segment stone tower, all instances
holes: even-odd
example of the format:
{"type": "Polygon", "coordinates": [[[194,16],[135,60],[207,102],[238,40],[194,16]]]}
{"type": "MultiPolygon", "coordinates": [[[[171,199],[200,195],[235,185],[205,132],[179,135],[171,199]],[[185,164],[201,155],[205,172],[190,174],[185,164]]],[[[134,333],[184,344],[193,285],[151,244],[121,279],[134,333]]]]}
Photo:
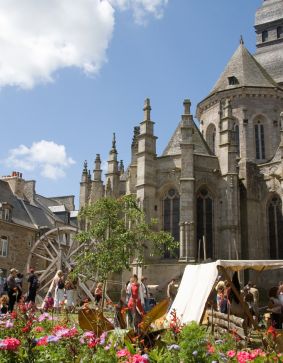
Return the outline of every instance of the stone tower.
{"type": "Polygon", "coordinates": [[[283,66],[283,0],[265,0],[260,8],[257,10],[255,19],[256,41],[256,48],[255,58],[265,69],[276,82],[282,85],[283,83],[283,74],[282,70],[283,66]]]}

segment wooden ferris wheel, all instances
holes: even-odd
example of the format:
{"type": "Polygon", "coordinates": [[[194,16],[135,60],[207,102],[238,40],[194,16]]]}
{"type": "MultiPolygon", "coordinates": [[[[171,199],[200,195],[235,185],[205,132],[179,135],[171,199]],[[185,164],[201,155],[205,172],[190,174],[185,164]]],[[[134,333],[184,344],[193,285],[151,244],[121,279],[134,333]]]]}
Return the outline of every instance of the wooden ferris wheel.
{"type": "MultiPolygon", "coordinates": [[[[66,273],[75,266],[75,258],[84,251],[85,245],[78,242],[75,237],[78,231],[77,227],[65,226],[61,227],[55,228],[43,234],[35,243],[31,249],[28,259],[27,266],[27,271],[33,268],[39,279],[39,285],[38,294],[44,297],[50,287],[57,270],[61,270],[66,273]]],[[[93,296],[91,292],[95,284],[95,280],[88,280],[88,282],[84,282],[84,275],[78,275],[78,285],[79,291],[85,298],[86,296],[92,300],[93,300],[93,296]]]]}

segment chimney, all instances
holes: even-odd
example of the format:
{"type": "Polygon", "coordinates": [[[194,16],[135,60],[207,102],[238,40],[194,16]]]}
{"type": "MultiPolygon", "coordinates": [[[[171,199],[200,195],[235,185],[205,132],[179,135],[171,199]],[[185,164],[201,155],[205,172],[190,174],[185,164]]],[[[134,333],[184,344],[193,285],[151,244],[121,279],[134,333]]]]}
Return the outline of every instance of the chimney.
{"type": "Polygon", "coordinates": [[[2,177],[2,180],[7,181],[13,193],[14,194],[18,197],[22,199],[24,198],[25,181],[22,177],[22,173],[15,171],[13,171],[11,175],[2,177]]]}

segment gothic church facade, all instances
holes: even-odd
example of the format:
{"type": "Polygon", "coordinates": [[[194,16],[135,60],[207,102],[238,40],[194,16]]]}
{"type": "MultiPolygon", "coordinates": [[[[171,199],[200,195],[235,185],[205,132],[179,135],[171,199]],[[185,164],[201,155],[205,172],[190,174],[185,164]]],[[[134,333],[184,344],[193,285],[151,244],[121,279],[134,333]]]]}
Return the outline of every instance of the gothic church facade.
{"type": "Polygon", "coordinates": [[[184,100],[181,120],[162,155],[156,155],[156,137],[154,133],[154,123],[151,119],[151,107],[149,99],[145,100],[143,121],[135,128],[131,148],[131,163],[125,170],[122,162],[118,163],[115,135],[110,149],[105,185],[102,180],[101,159],[97,153],[92,176],[88,170],[86,162],[83,170],[80,188],[80,208],[104,196],[118,197],[124,194],[135,194],[149,218],[157,218],[159,222],[158,228],[168,231],[180,242],[179,253],[171,255],[165,251],[161,259],[151,255],[149,248],[148,259],[148,276],[155,275],[155,283],[159,283],[181,272],[187,263],[205,259],[283,259],[283,53],[283,0],[265,0],[256,13],[255,25],[256,37],[256,51],[253,56],[246,48],[242,39],[238,47],[210,93],[197,106],[196,114],[200,127],[194,121],[189,100],[184,100]]]}

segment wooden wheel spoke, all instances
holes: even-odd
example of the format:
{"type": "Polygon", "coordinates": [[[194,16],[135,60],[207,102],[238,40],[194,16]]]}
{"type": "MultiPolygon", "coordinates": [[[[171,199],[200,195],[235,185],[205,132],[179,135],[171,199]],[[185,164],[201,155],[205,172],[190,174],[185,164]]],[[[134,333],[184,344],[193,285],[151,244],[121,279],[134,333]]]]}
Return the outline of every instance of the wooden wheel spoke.
{"type": "Polygon", "coordinates": [[[33,251],[32,255],[45,260],[48,261],[52,262],[53,260],[47,257],[34,252],[33,251]]]}
{"type": "MultiPolygon", "coordinates": [[[[50,238],[48,242],[49,244],[52,248],[56,255],[57,257],[58,255],[58,250],[54,247],[53,242],[52,243],[50,238]]],[[[55,242],[56,244],[56,241],[55,242]]]]}
{"type": "Polygon", "coordinates": [[[39,291],[43,291],[46,287],[50,287],[51,285],[51,283],[54,277],[53,276],[49,279],[48,279],[46,283],[42,286],[40,286],[39,291]]]}
{"type": "Polygon", "coordinates": [[[50,251],[50,249],[48,249],[48,248],[44,242],[43,246],[46,251],[53,260],[54,257],[50,251]]]}

